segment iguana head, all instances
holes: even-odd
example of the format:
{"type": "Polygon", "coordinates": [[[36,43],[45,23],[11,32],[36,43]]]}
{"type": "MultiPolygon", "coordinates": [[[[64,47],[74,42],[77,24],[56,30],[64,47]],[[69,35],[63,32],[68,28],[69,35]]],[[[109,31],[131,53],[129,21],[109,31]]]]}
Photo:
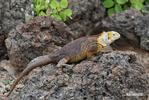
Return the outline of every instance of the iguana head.
{"type": "Polygon", "coordinates": [[[97,39],[98,43],[105,47],[106,46],[110,45],[111,43],[120,38],[120,34],[118,32],[112,31],[108,31],[110,32],[102,32],[98,38],[97,39]]]}

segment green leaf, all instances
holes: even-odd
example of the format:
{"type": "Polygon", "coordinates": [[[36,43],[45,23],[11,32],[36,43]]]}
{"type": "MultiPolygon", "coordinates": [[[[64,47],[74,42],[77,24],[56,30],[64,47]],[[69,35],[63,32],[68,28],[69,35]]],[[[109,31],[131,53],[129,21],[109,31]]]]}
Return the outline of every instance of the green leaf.
{"type": "Polygon", "coordinates": [[[45,14],[42,10],[39,14],[39,16],[46,16],[46,12],[45,14]]]}
{"type": "Polygon", "coordinates": [[[63,20],[62,19],[59,15],[55,14],[54,14],[50,17],[53,17],[59,20],[63,20]]]}
{"type": "Polygon", "coordinates": [[[50,5],[52,9],[57,9],[55,8],[59,7],[59,2],[55,1],[57,0],[52,0],[51,4],[50,5]]]}
{"type": "Polygon", "coordinates": [[[142,3],[147,0],[130,0],[131,3],[134,4],[138,2],[138,3],[142,3]]]}
{"type": "Polygon", "coordinates": [[[106,8],[111,8],[114,4],[113,0],[106,0],[103,2],[103,6],[106,8]]]}
{"type": "Polygon", "coordinates": [[[37,5],[37,0],[33,0],[33,4],[36,5],[37,5]]]}
{"type": "Polygon", "coordinates": [[[139,0],[140,3],[142,3],[146,0],[139,0]]]}
{"type": "Polygon", "coordinates": [[[115,10],[115,12],[121,12],[122,10],[122,9],[121,5],[117,4],[116,4],[114,8],[115,10]]]}
{"type": "Polygon", "coordinates": [[[42,4],[43,0],[37,0],[37,4],[40,5],[38,4],[42,4]]]}
{"type": "Polygon", "coordinates": [[[71,15],[72,15],[72,11],[70,9],[66,9],[68,6],[68,0],[62,0],[60,1],[62,2],[57,2],[61,0],[34,0],[33,0],[34,8],[34,10],[38,17],[39,16],[50,16],[56,18],[56,19],[66,21],[66,19],[67,17],[72,18],[71,15]]]}
{"type": "Polygon", "coordinates": [[[139,2],[135,2],[137,3],[132,4],[132,7],[138,9],[136,10],[141,10],[143,8],[143,4],[139,2]]]}
{"type": "Polygon", "coordinates": [[[135,3],[136,0],[130,0],[131,3],[135,3]]]}
{"type": "Polygon", "coordinates": [[[109,10],[108,8],[107,14],[108,12],[108,16],[109,16],[114,13],[115,13],[115,12],[114,8],[110,8],[109,10]]]}
{"type": "Polygon", "coordinates": [[[70,18],[72,19],[71,14],[72,16],[72,10],[68,9],[66,9],[65,11],[64,9],[64,14],[70,18]]]}
{"type": "Polygon", "coordinates": [[[44,9],[48,9],[48,5],[44,5],[44,9]]]}
{"type": "Polygon", "coordinates": [[[67,8],[68,6],[68,1],[66,0],[61,0],[60,5],[62,8],[67,8]]]}
{"type": "Polygon", "coordinates": [[[49,4],[51,0],[45,0],[45,3],[48,4],[49,4]]]}
{"type": "Polygon", "coordinates": [[[119,4],[124,4],[129,1],[127,0],[117,0],[115,1],[119,4]]]}
{"type": "Polygon", "coordinates": [[[59,20],[63,20],[62,19],[59,15],[56,15],[55,18],[59,20]]]}
{"type": "Polygon", "coordinates": [[[65,20],[66,22],[66,14],[64,12],[60,12],[60,16],[64,22],[65,20]]]}
{"type": "Polygon", "coordinates": [[[46,6],[42,5],[40,5],[39,8],[40,12],[41,10],[45,10],[46,8],[46,6]]]}
{"type": "Polygon", "coordinates": [[[57,6],[57,10],[58,12],[63,10],[64,9],[59,6],[58,8],[57,6]]]}
{"type": "Polygon", "coordinates": [[[35,7],[35,11],[38,15],[40,11],[41,10],[40,5],[38,5],[35,7]]]}
{"type": "Polygon", "coordinates": [[[51,11],[53,12],[51,13],[55,14],[58,13],[56,9],[55,9],[51,11]]]}

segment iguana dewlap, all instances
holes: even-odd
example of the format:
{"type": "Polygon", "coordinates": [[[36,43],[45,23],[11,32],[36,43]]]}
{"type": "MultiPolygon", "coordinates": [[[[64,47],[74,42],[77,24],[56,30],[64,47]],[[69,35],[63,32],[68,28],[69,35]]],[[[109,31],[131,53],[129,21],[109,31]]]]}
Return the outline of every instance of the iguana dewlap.
{"type": "Polygon", "coordinates": [[[99,52],[104,48],[110,45],[111,43],[120,38],[120,34],[116,32],[112,31],[108,31],[110,32],[104,32],[98,35],[89,36],[80,38],[73,41],[67,44],[60,50],[53,53],[52,54],[38,57],[31,61],[26,68],[20,75],[13,84],[8,94],[7,93],[7,97],[9,96],[15,87],[22,78],[35,68],[38,67],[40,67],[46,65],[50,63],[58,63],[57,66],[60,66],[67,63],[72,63],[77,62],[86,58],[88,58],[92,57],[95,53],[99,52]]]}

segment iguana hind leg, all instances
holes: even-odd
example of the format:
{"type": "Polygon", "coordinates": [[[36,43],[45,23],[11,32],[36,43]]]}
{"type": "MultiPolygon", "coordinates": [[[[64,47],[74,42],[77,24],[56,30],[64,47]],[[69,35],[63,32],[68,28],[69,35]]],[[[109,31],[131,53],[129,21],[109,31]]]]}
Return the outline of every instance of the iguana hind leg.
{"type": "Polygon", "coordinates": [[[69,61],[69,58],[64,58],[60,60],[57,65],[59,67],[67,65],[66,63],[69,61]]]}

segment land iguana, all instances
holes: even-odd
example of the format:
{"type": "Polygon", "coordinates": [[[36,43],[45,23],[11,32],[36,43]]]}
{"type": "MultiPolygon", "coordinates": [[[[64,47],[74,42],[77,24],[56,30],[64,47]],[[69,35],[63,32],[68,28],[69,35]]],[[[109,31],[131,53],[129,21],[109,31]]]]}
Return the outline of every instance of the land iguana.
{"type": "Polygon", "coordinates": [[[83,37],[75,40],[67,44],[62,48],[60,50],[56,51],[53,53],[49,55],[41,56],[34,59],[29,63],[25,69],[19,76],[15,81],[11,87],[11,88],[9,92],[6,96],[7,98],[10,95],[20,80],[26,75],[30,72],[37,67],[41,67],[50,63],[57,63],[57,66],[61,66],[67,63],[72,63],[80,61],[86,58],[90,58],[96,53],[102,51],[102,49],[110,45],[111,43],[120,38],[120,34],[114,31],[111,31],[107,32],[102,32],[101,34],[90,36],[83,37]]]}

